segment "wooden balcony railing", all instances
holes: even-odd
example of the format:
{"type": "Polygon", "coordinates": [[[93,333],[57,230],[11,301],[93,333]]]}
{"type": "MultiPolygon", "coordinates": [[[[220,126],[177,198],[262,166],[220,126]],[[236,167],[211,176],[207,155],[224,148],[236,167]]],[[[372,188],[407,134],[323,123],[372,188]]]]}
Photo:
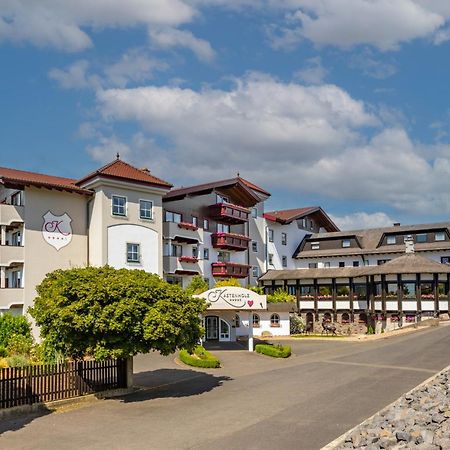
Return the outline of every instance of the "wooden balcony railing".
{"type": "Polygon", "coordinates": [[[212,244],[213,248],[225,249],[239,251],[244,251],[248,249],[250,238],[246,236],[238,234],[232,233],[224,233],[213,233],[211,236],[212,244]]]}
{"type": "Polygon", "coordinates": [[[236,224],[248,222],[249,218],[250,210],[247,208],[229,203],[218,203],[209,207],[209,213],[211,218],[218,221],[236,224]]]}
{"type": "Polygon", "coordinates": [[[212,264],[212,273],[213,277],[221,277],[230,278],[228,277],[237,278],[244,278],[248,277],[249,271],[250,266],[246,265],[229,262],[216,262],[212,264]]]}

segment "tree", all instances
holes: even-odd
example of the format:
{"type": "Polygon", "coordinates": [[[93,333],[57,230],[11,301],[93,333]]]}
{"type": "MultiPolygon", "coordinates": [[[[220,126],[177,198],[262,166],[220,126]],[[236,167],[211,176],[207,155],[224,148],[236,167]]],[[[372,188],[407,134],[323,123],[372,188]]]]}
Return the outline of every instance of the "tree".
{"type": "Polygon", "coordinates": [[[209,286],[205,279],[201,276],[199,275],[195,275],[192,279],[188,286],[184,290],[190,295],[195,295],[200,294],[208,290],[209,286]]]}
{"type": "Polygon", "coordinates": [[[175,352],[179,348],[194,349],[203,333],[201,326],[200,315],[206,308],[205,300],[193,298],[176,285],[169,284],[156,275],[150,274],[140,270],[116,269],[106,266],[58,270],[48,274],[37,288],[38,295],[29,311],[40,328],[41,336],[48,340],[56,349],[73,358],[80,358],[86,355],[91,355],[100,360],[111,357],[123,358],[155,350],[165,355],[175,352]]]}
{"type": "Polygon", "coordinates": [[[215,285],[215,288],[231,286],[238,287],[242,287],[239,281],[235,278],[231,278],[227,279],[222,279],[217,281],[215,285]]]}

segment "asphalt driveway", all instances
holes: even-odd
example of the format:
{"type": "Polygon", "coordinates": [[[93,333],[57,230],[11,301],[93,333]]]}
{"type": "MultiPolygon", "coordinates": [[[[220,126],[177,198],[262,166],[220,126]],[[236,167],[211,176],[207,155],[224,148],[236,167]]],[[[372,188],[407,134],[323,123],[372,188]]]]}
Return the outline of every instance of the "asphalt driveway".
{"type": "Polygon", "coordinates": [[[144,390],[124,398],[102,401],[90,406],[60,413],[3,421],[0,425],[0,447],[11,449],[87,449],[275,449],[318,449],[438,371],[450,364],[450,327],[443,326],[398,337],[368,342],[347,342],[336,339],[328,341],[297,340],[292,342],[294,356],[286,360],[274,359],[234,348],[215,351],[223,363],[223,368],[205,371],[197,371],[177,364],[172,356],[165,358],[155,354],[143,355],[135,358],[135,382],[144,390]]]}

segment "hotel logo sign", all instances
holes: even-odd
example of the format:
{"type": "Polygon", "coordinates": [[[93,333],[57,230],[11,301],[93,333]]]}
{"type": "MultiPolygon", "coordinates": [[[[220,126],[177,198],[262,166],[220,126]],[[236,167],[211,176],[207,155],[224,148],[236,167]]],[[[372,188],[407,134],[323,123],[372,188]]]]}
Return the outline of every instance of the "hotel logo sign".
{"type": "Polygon", "coordinates": [[[194,297],[204,298],[208,304],[208,310],[267,310],[267,301],[265,295],[260,295],[248,289],[229,286],[231,287],[226,287],[214,288],[194,297]]]}
{"type": "Polygon", "coordinates": [[[43,217],[42,235],[46,242],[57,250],[59,250],[67,245],[71,242],[73,234],[71,224],[72,220],[67,213],[59,216],[54,215],[50,210],[43,217]]]}

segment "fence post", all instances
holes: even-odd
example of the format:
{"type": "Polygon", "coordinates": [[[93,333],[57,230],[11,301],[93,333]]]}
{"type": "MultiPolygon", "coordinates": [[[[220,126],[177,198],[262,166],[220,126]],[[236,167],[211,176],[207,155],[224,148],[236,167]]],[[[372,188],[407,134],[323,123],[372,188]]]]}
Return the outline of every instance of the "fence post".
{"type": "Polygon", "coordinates": [[[30,366],[25,368],[26,372],[26,390],[27,404],[31,405],[33,403],[33,399],[31,383],[31,374],[32,366],[30,366]]]}
{"type": "Polygon", "coordinates": [[[126,387],[128,388],[132,388],[133,386],[133,357],[131,356],[126,359],[126,387]]]}

